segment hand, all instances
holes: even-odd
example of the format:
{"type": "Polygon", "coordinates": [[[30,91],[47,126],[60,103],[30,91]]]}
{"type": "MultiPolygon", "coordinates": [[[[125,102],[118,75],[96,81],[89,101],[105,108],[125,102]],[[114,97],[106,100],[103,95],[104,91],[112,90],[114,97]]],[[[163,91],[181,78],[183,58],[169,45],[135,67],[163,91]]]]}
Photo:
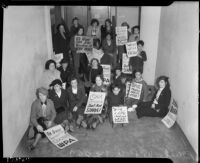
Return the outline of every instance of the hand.
{"type": "Polygon", "coordinates": [[[133,109],[137,108],[137,105],[135,103],[132,107],[133,109]]]}
{"type": "Polygon", "coordinates": [[[43,130],[42,126],[39,125],[35,128],[37,128],[38,132],[43,132],[43,130]]]}
{"type": "Polygon", "coordinates": [[[154,102],[151,106],[152,109],[155,109],[155,105],[154,102]]]}
{"type": "Polygon", "coordinates": [[[76,112],[78,108],[77,107],[76,105],[73,109],[74,112],[76,112]]]}
{"type": "Polygon", "coordinates": [[[65,89],[66,87],[66,82],[64,83],[62,83],[62,88],[65,89]]]}
{"type": "Polygon", "coordinates": [[[158,103],[157,99],[154,99],[153,103],[155,104],[159,104],[158,103]]]}
{"type": "Polygon", "coordinates": [[[50,128],[52,125],[52,121],[48,121],[47,124],[47,128],[50,128]]]}

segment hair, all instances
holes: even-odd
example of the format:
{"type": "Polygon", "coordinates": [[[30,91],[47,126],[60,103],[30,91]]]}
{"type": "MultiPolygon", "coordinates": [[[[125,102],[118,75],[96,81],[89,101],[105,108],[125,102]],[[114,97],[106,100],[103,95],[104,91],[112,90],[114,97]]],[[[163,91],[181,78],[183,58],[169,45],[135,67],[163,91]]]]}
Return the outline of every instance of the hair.
{"type": "Polygon", "coordinates": [[[42,94],[47,96],[48,98],[48,90],[46,88],[42,87],[38,88],[36,90],[36,95],[39,100],[39,93],[43,93],[42,94]]]}
{"type": "Polygon", "coordinates": [[[139,45],[139,44],[143,46],[144,46],[144,41],[143,40],[139,40],[138,42],[137,40],[137,45],[139,45]]]}
{"type": "Polygon", "coordinates": [[[121,89],[119,84],[115,83],[116,84],[112,84],[111,88],[113,91],[115,87],[116,88],[121,89]]]}
{"type": "Polygon", "coordinates": [[[91,25],[93,25],[96,21],[98,27],[99,25],[99,21],[97,19],[93,18],[91,21],[91,25]]]}
{"type": "Polygon", "coordinates": [[[97,62],[98,66],[100,66],[100,63],[98,59],[96,58],[92,58],[90,62],[90,66],[92,67],[92,63],[95,59],[97,62]]]}
{"type": "Polygon", "coordinates": [[[75,20],[79,20],[78,17],[74,17],[72,20],[72,24],[75,20]]]}
{"type": "Polygon", "coordinates": [[[83,26],[79,26],[77,30],[77,34],[76,32],[77,35],[79,31],[81,29],[83,29],[83,36],[84,34],[84,27],[83,26]]]}
{"type": "Polygon", "coordinates": [[[112,24],[111,20],[109,18],[105,20],[105,25],[106,27],[106,22],[110,23],[111,24],[112,24]]]}
{"type": "Polygon", "coordinates": [[[98,42],[101,49],[101,43],[100,39],[96,38],[97,39],[93,39],[93,46],[97,46],[96,45],[98,42]]]}
{"type": "Polygon", "coordinates": [[[62,26],[65,28],[64,24],[58,24],[56,28],[57,30],[58,32],[61,25],[62,26]]]}
{"type": "Polygon", "coordinates": [[[74,80],[76,80],[78,83],[78,78],[76,76],[72,76],[70,79],[70,82],[74,80]]]}
{"type": "Polygon", "coordinates": [[[124,22],[120,25],[123,26],[127,26],[127,28],[128,30],[130,26],[129,25],[127,22],[124,22]]]}
{"type": "Polygon", "coordinates": [[[52,59],[48,60],[45,64],[45,69],[48,70],[49,68],[49,66],[52,62],[55,66],[56,69],[56,62],[53,60],[52,59]]]}
{"type": "Polygon", "coordinates": [[[135,28],[139,29],[140,32],[140,27],[141,26],[137,25],[135,27],[134,25],[131,29],[131,32],[134,33],[134,29],[137,29],[135,28]]]}
{"type": "Polygon", "coordinates": [[[106,38],[108,34],[109,36],[110,34],[112,40],[112,36],[111,32],[106,32],[106,36],[105,34],[106,38]]]}
{"type": "Polygon", "coordinates": [[[170,87],[169,80],[168,82],[169,77],[165,76],[161,76],[157,78],[156,83],[156,84],[159,89],[159,83],[162,79],[163,80],[167,83],[166,84],[165,88],[169,88],[170,87]]]}
{"type": "Polygon", "coordinates": [[[134,74],[138,72],[142,74],[143,74],[142,69],[138,68],[139,69],[135,69],[133,72],[134,74]]]}
{"type": "Polygon", "coordinates": [[[103,82],[103,75],[98,75],[95,77],[95,81],[98,76],[103,82]]]}

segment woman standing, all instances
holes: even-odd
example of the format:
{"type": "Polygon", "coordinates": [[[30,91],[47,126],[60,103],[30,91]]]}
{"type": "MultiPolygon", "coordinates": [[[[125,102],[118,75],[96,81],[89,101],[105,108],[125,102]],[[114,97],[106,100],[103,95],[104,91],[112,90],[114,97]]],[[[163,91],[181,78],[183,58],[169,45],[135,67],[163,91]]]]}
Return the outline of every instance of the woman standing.
{"type": "Polygon", "coordinates": [[[46,69],[43,74],[41,81],[41,85],[47,89],[50,89],[50,84],[51,84],[53,80],[58,79],[60,79],[60,70],[59,72],[56,68],[56,63],[55,61],[50,59],[50,60],[47,61],[45,65],[45,69],[46,69]]]}
{"type": "Polygon", "coordinates": [[[29,147],[30,150],[33,150],[36,146],[40,139],[45,137],[44,131],[53,125],[53,122],[56,116],[56,114],[53,102],[49,99],[47,98],[48,96],[48,90],[42,87],[36,90],[36,94],[37,98],[32,104],[31,108],[31,112],[30,121],[33,126],[34,132],[34,137],[35,137],[34,141],[29,147]]]}
{"type": "Polygon", "coordinates": [[[91,22],[91,24],[88,28],[87,32],[87,36],[93,37],[93,39],[97,39],[97,38],[101,40],[101,31],[99,25],[99,21],[96,19],[92,19],[91,22]]]}
{"type": "Polygon", "coordinates": [[[150,102],[143,102],[139,103],[137,108],[136,109],[136,113],[138,118],[140,118],[144,116],[155,117],[165,117],[168,112],[168,107],[170,103],[171,97],[171,92],[169,83],[168,78],[169,77],[164,76],[160,76],[157,81],[157,84],[159,88],[155,94],[152,101],[150,102]]]}
{"type": "Polygon", "coordinates": [[[83,26],[79,24],[79,19],[76,17],[75,16],[72,20],[72,24],[70,28],[70,37],[72,37],[77,34],[79,28],[82,27],[83,27],[83,26]]]}
{"type": "Polygon", "coordinates": [[[115,35],[115,30],[112,25],[112,23],[110,19],[106,19],[105,21],[105,25],[102,25],[101,28],[101,40],[107,39],[106,38],[106,36],[109,32],[111,36],[111,40],[112,38],[114,41],[115,35]]]}

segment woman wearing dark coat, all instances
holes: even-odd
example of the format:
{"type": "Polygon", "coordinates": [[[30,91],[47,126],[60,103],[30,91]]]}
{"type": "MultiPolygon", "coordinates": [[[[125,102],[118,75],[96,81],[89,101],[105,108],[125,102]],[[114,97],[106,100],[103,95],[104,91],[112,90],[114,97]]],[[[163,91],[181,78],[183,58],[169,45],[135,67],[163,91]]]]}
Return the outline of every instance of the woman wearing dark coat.
{"type": "Polygon", "coordinates": [[[159,87],[158,91],[155,94],[152,101],[148,102],[143,102],[139,103],[137,108],[136,109],[136,113],[138,117],[139,118],[144,117],[142,116],[155,117],[165,117],[168,112],[168,107],[170,103],[171,97],[171,91],[169,85],[168,77],[164,76],[162,76],[158,78],[157,83],[159,87]]]}
{"type": "Polygon", "coordinates": [[[76,17],[75,16],[72,20],[72,24],[70,28],[70,37],[74,37],[73,36],[77,34],[75,33],[77,33],[79,28],[82,27],[83,29],[83,26],[79,24],[79,19],[76,17]]]}

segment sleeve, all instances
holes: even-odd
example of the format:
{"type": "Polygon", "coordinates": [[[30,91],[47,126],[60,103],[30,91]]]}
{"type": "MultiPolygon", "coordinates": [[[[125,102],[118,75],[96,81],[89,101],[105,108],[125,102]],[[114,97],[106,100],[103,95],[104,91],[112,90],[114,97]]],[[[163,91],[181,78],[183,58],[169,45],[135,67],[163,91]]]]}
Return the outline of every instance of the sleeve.
{"type": "Polygon", "coordinates": [[[147,98],[149,91],[148,90],[148,86],[146,82],[144,80],[143,85],[143,91],[144,93],[142,101],[144,101],[145,102],[147,98]]]}
{"type": "Polygon", "coordinates": [[[142,58],[143,61],[147,61],[147,59],[146,52],[144,50],[141,54],[142,58]]]}
{"type": "Polygon", "coordinates": [[[80,96],[81,98],[77,105],[77,107],[80,107],[83,103],[85,100],[85,89],[82,85],[80,88],[80,96]]]}
{"type": "Polygon", "coordinates": [[[75,41],[75,37],[72,37],[70,40],[70,47],[71,51],[75,52],[76,50],[74,43],[75,41]]]}
{"type": "Polygon", "coordinates": [[[52,113],[51,117],[51,121],[54,121],[55,117],[56,117],[56,113],[53,101],[50,100],[51,112],[52,113]]]}
{"type": "Polygon", "coordinates": [[[30,120],[32,124],[33,124],[36,128],[38,124],[37,119],[37,111],[36,113],[37,109],[37,106],[35,102],[33,102],[31,108],[31,113],[30,120]]]}

